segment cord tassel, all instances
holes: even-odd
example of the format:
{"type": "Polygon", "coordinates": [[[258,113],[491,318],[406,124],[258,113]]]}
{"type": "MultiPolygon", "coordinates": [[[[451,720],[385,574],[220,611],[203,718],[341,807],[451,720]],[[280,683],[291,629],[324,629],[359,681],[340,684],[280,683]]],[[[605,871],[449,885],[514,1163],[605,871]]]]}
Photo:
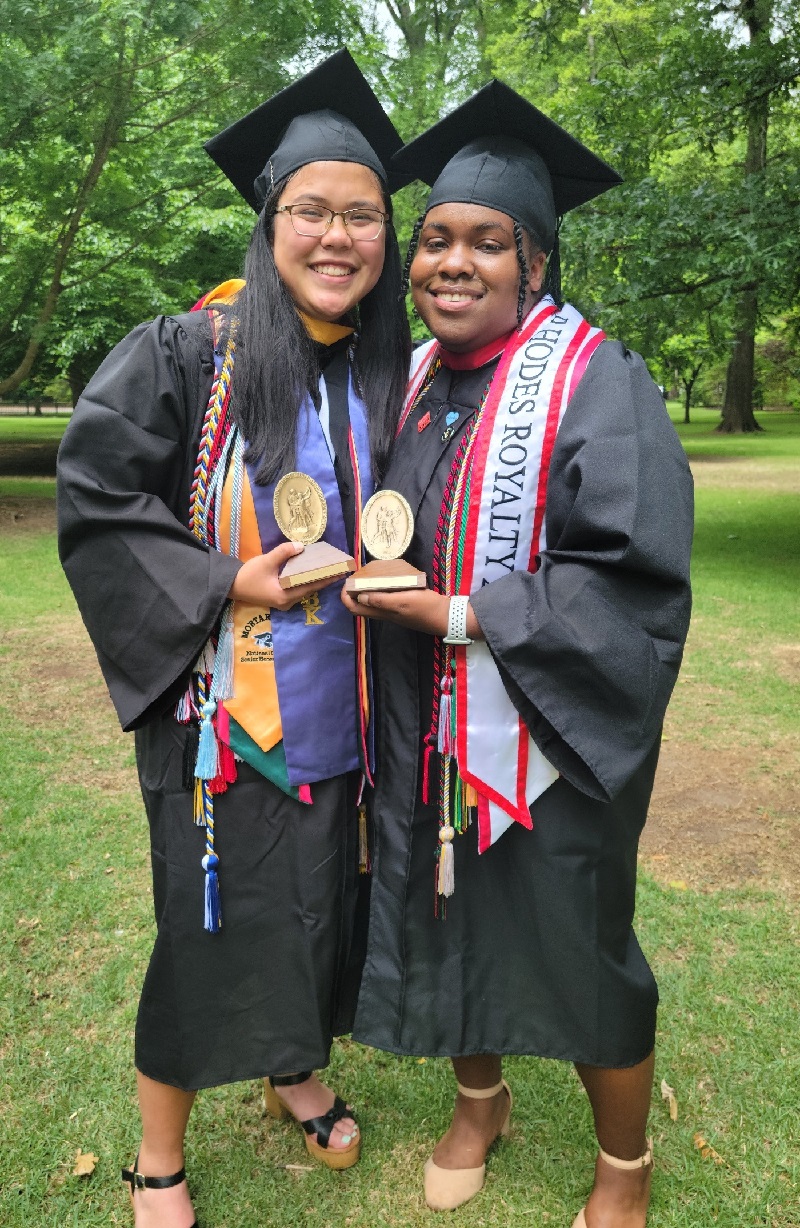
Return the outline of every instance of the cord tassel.
{"type": "Polygon", "coordinates": [[[176,720],[180,723],[184,724],[189,722],[192,714],[193,698],[192,686],[191,683],[176,704],[175,713],[176,720]]]}
{"type": "Polygon", "coordinates": [[[202,780],[212,780],[219,774],[219,759],[218,746],[212,719],[217,706],[213,700],[202,704],[201,710],[202,719],[200,730],[197,760],[195,768],[195,777],[202,780]]]}
{"type": "Polygon", "coordinates": [[[430,736],[429,734],[425,736],[424,744],[422,782],[422,800],[424,804],[430,804],[430,762],[433,751],[433,748],[429,740],[430,736]]]}
{"type": "Polygon", "coordinates": [[[205,897],[204,926],[205,930],[211,933],[218,933],[222,924],[219,885],[217,869],[219,865],[219,860],[215,853],[205,854],[202,860],[202,865],[205,872],[205,897]]]}
{"type": "Polygon", "coordinates": [[[439,834],[440,846],[437,887],[439,895],[449,899],[454,893],[455,886],[454,879],[454,855],[453,840],[455,833],[453,827],[448,824],[441,828],[439,834]]]}
{"type": "Polygon", "coordinates": [[[194,668],[194,673],[204,675],[212,675],[214,670],[215,662],[215,653],[212,641],[209,638],[204,645],[198,658],[194,668]]]}
{"type": "Polygon", "coordinates": [[[206,827],[206,813],[204,793],[204,782],[195,776],[194,783],[193,812],[193,817],[195,825],[199,827],[206,827]]]}
{"type": "Polygon", "coordinates": [[[234,694],[234,644],[232,602],[227,602],[221,620],[212,682],[210,694],[212,699],[221,700],[233,698],[234,694]]]}
{"type": "Polygon", "coordinates": [[[195,768],[199,744],[199,726],[192,721],[187,730],[187,734],[182,757],[182,782],[184,789],[189,790],[193,789],[195,784],[195,768]]]}
{"type": "Polygon", "coordinates": [[[359,863],[359,874],[369,874],[371,871],[371,866],[369,854],[366,805],[361,804],[358,808],[359,863]]]}
{"type": "Polygon", "coordinates": [[[446,757],[452,755],[451,716],[451,705],[452,681],[449,675],[445,675],[441,682],[441,693],[437,737],[439,753],[446,757]]]}

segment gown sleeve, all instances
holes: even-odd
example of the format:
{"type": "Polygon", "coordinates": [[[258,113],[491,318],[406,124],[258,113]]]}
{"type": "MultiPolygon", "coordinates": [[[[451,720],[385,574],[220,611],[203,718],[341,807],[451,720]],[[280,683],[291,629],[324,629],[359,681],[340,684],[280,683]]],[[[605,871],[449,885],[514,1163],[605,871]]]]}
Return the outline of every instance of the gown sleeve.
{"type": "Polygon", "coordinates": [[[688,464],[659,392],[640,357],[608,341],[597,350],[564,415],[552,456],[546,506],[546,542],[538,572],[513,572],[472,595],[471,602],[508,693],[542,752],[567,780],[583,792],[604,802],[613,799],[641,766],[657,740],[679,668],[690,615],[689,563],[693,518],[692,480],[688,464]]]}
{"type": "Polygon", "coordinates": [[[213,352],[206,320],[200,313],[195,317],[162,317],[133,331],[109,355],[85,389],[64,436],[58,458],[57,501],[60,557],[94,647],[123,729],[131,731],[165,709],[180,695],[192,666],[219,616],[240,562],[203,545],[188,528],[189,493],[202,420],[213,377],[213,352]]]}

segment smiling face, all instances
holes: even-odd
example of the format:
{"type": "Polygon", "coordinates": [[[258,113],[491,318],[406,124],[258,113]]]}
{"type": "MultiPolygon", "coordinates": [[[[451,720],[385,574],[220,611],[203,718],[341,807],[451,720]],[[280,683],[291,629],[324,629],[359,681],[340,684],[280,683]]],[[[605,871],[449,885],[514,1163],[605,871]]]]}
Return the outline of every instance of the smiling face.
{"type": "MultiPolygon", "coordinates": [[[[476,350],[516,328],[520,274],[512,221],[508,215],[480,205],[449,203],[434,207],[426,216],[409,276],[413,299],[418,312],[432,333],[446,348],[456,352],[476,350]]],[[[527,234],[523,231],[523,248],[529,268],[526,312],[535,301],[541,288],[545,263],[544,253],[535,251],[527,234]]]]}
{"type": "MultiPolygon", "coordinates": [[[[354,239],[348,232],[341,217],[336,217],[327,232],[321,237],[308,237],[295,233],[289,214],[277,214],[273,220],[273,252],[276,266],[298,309],[317,319],[332,322],[340,320],[376,285],[383,267],[385,247],[385,228],[376,240],[354,239]]],[[[302,167],[290,180],[280,198],[279,206],[306,203],[322,205],[337,213],[357,207],[367,207],[384,212],[386,205],[379,181],[373,172],[360,164],[340,162],[315,162],[302,167]]]]}

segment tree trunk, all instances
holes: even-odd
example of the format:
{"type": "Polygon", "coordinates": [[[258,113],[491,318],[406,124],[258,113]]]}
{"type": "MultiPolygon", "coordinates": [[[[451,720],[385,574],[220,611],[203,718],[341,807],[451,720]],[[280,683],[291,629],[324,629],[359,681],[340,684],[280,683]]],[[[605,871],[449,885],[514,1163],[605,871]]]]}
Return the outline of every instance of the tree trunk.
{"type": "MultiPolygon", "coordinates": [[[[733,348],[727,369],[721,421],[716,429],[723,433],[753,432],[763,430],[754,417],[753,404],[755,340],[758,311],[757,287],[754,283],[742,291],[736,308],[736,328],[733,348]]],[[[747,149],[745,164],[745,179],[763,172],[766,168],[770,94],[765,92],[751,103],[748,114],[747,149]]],[[[740,12],[748,27],[751,44],[769,42],[772,13],[772,0],[742,0],[740,12]]]]}
{"type": "Polygon", "coordinates": [[[80,396],[82,393],[87,382],[84,373],[81,362],[78,358],[73,358],[70,362],[67,372],[67,379],[70,387],[72,406],[74,409],[80,396]]]}
{"type": "Polygon", "coordinates": [[[688,377],[682,379],[684,386],[684,424],[690,424],[690,408],[693,389],[703,365],[703,360],[697,364],[688,377]]]}
{"type": "Polygon", "coordinates": [[[755,419],[753,410],[754,360],[757,311],[757,292],[753,289],[744,292],[739,301],[733,351],[727,369],[721,422],[716,429],[723,433],[738,433],[757,432],[763,429],[755,419]]]}

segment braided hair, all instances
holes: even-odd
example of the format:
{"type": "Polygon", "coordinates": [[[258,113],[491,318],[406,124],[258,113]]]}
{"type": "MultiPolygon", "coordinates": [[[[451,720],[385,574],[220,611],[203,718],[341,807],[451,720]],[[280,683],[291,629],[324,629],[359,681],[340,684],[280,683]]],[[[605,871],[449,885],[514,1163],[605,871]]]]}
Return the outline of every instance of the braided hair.
{"type": "Polygon", "coordinates": [[[401,285],[403,298],[408,294],[410,280],[410,268],[417,251],[419,241],[419,237],[425,220],[425,215],[423,214],[416,219],[412,232],[402,273],[401,285]]]}
{"type": "Polygon", "coordinates": [[[520,328],[525,314],[525,302],[527,297],[529,270],[523,247],[523,228],[515,219],[513,225],[513,231],[516,248],[517,261],[519,266],[520,272],[517,307],[517,328],[520,328]]]}

